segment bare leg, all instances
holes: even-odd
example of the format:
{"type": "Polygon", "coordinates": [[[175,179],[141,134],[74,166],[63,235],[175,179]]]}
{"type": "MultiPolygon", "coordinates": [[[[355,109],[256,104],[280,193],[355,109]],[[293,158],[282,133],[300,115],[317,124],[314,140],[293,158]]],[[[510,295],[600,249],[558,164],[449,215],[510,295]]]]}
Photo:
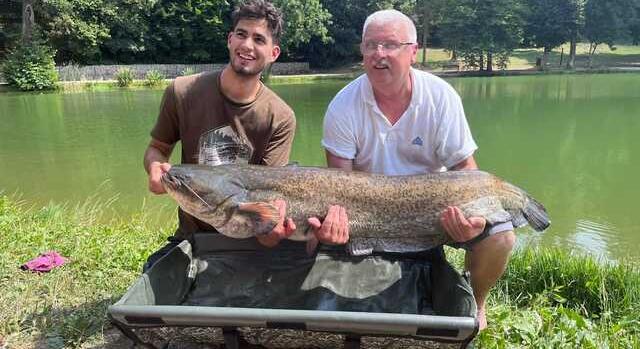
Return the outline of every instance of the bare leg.
{"type": "Polygon", "coordinates": [[[468,251],[465,256],[465,267],[470,272],[471,278],[471,284],[478,309],[477,317],[479,322],[480,330],[487,327],[485,303],[490,290],[505,271],[511,252],[515,243],[515,235],[512,230],[498,233],[480,241],[473,246],[473,251],[468,251]]]}

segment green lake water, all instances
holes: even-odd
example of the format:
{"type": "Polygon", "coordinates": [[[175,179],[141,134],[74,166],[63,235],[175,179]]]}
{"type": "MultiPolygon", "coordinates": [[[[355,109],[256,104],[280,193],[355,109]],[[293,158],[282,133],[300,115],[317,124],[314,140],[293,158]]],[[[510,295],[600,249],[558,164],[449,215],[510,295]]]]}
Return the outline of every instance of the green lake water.
{"type": "MultiPolygon", "coordinates": [[[[617,260],[627,258],[640,261],[640,224],[636,222],[640,192],[640,74],[610,74],[606,75],[569,75],[450,79],[449,81],[461,95],[472,131],[479,147],[476,157],[481,168],[494,173],[524,188],[546,206],[552,218],[552,227],[543,233],[535,233],[528,229],[521,230],[519,244],[554,245],[576,251],[585,251],[606,259],[617,260]]],[[[110,202],[104,216],[124,217],[141,211],[142,206],[156,224],[175,224],[175,207],[170,199],[147,194],[146,174],[142,167],[142,156],[149,139],[148,133],[155,121],[162,94],[162,90],[141,90],[58,94],[0,93],[0,192],[17,194],[26,204],[40,206],[50,202],[63,203],[73,207],[88,202],[110,202]]],[[[320,145],[323,113],[330,100],[347,81],[324,81],[304,84],[278,84],[271,87],[295,109],[299,123],[291,159],[305,165],[325,165],[324,153],[320,145]]]]}

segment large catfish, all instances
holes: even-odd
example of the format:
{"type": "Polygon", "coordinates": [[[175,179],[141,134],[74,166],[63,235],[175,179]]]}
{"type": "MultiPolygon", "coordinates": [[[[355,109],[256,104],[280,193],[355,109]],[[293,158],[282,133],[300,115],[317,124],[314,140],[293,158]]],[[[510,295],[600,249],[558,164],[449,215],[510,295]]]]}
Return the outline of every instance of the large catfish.
{"type": "Polygon", "coordinates": [[[289,239],[305,241],[312,237],[306,218],[314,216],[325,217],[329,205],[336,204],[346,207],[349,221],[349,234],[348,251],[356,256],[374,251],[401,252],[418,251],[453,242],[438,222],[442,211],[448,206],[458,206],[466,217],[481,216],[490,224],[511,221],[516,228],[529,223],[537,232],[546,229],[550,222],[545,208],[523,190],[491,174],[481,171],[452,171],[432,174],[401,176],[388,176],[357,172],[349,172],[333,169],[295,166],[275,167],[240,164],[229,164],[217,166],[176,165],[161,178],[165,188],[184,211],[211,225],[224,235],[236,238],[246,238],[270,232],[278,222],[280,212],[269,202],[283,198],[287,203],[287,216],[294,220],[298,230],[289,239]]]}

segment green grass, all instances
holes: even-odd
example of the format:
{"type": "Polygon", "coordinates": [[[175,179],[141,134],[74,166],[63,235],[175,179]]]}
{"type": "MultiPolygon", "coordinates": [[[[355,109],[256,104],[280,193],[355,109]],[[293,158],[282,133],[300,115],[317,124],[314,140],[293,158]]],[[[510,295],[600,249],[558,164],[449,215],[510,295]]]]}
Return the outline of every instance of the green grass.
{"type": "MultiPolygon", "coordinates": [[[[153,219],[143,211],[130,219],[102,222],[101,216],[111,203],[93,203],[90,199],[86,204],[70,207],[52,204],[42,207],[30,207],[11,197],[0,195],[0,324],[0,338],[4,338],[8,348],[16,349],[37,347],[60,348],[93,347],[104,343],[103,332],[109,328],[105,315],[107,306],[115,302],[140,274],[141,267],[147,256],[161,246],[174,227],[159,230],[152,225],[153,219]],[[44,275],[18,270],[22,263],[48,250],[57,250],[71,262],[44,275]]],[[[496,287],[489,301],[489,328],[480,334],[477,343],[484,348],[602,348],[640,348],[640,274],[634,264],[605,265],[583,256],[574,256],[560,250],[527,250],[515,252],[506,274],[496,287]]],[[[460,250],[448,250],[449,259],[459,267],[463,256],[460,250]]]]}
{"type": "MultiPolygon", "coordinates": [[[[616,67],[635,67],[640,68],[640,46],[621,45],[617,46],[615,50],[611,50],[607,45],[599,45],[593,59],[591,68],[596,69],[616,67]]],[[[542,56],[542,49],[531,48],[527,49],[516,49],[509,62],[507,69],[512,70],[531,69],[535,68],[536,59],[542,56]]],[[[429,69],[440,70],[450,60],[450,53],[440,48],[427,48],[427,66],[429,69]]],[[[569,43],[555,49],[550,53],[548,62],[549,68],[557,70],[565,68],[569,52],[569,43]],[[560,66],[560,58],[562,54],[562,66],[560,66]]],[[[588,68],[588,43],[578,43],[576,53],[576,69],[584,69],[588,68]]],[[[417,62],[422,62],[422,50],[419,50],[417,62]]]]}
{"type": "MultiPolygon", "coordinates": [[[[599,263],[589,256],[571,254],[558,248],[544,249],[527,248],[514,253],[505,274],[493,290],[489,301],[488,312],[489,328],[481,333],[476,342],[483,348],[640,348],[640,272],[636,264],[630,263],[611,264],[599,263]]],[[[460,251],[448,251],[449,258],[459,269],[462,265],[463,255],[460,251]]]]}
{"type": "Polygon", "coordinates": [[[89,204],[72,207],[66,207],[52,204],[41,208],[28,207],[5,196],[0,196],[0,297],[0,337],[4,337],[8,348],[29,348],[43,345],[50,348],[77,347],[84,343],[101,342],[105,320],[106,307],[116,301],[139,274],[146,256],[161,245],[164,238],[169,235],[169,231],[160,231],[149,228],[144,214],[135,215],[131,220],[102,224],[96,223],[105,204],[89,204]],[[44,275],[18,270],[20,265],[41,253],[53,249],[69,259],[71,262],[44,275]]]}

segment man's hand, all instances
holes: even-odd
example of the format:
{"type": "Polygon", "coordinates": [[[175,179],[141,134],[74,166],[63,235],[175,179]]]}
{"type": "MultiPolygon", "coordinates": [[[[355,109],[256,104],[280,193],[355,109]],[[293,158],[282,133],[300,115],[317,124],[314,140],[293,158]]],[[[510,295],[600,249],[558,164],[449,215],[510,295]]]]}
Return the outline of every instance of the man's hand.
{"type": "Polygon", "coordinates": [[[273,247],[277,245],[281,239],[285,239],[292,235],[296,231],[296,226],[291,218],[286,218],[286,203],[283,199],[278,199],[270,203],[277,207],[280,215],[279,222],[273,229],[272,231],[265,235],[256,236],[257,240],[263,245],[267,247],[273,247]]]}
{"type": "Polygon", "coordinates": [[[334,245],[345,244],[349,239],[349,232],[347,212],[345,208],[337,205],[330,206],[324,221],[321,223],[317,217],[312,217],[308,219],[308,223],[314,228],[314,233],[318,241],[327,244],[336,244],[334,245]]]}
{"type": "Polygon", "coordinates": [[[440,223],[444,229],[455,242],[464,242],[472,239],[481,234],[484,229],[487,221],[481,217],[471,217],[468,219],[465,218],[461,210],[457,207],[449,206],[442,214],[440,218],[440,223]]]}
{"type": "Polygon", "coordinates": [[[164,173],[168,172],[172,166],[169,163],[165,162],[154,161],[149,164],[149,171],[148,182],[149,190],[155,194],[162,194],[166,193],[165,189],[161,182],[161,179],[164,173]]]}

